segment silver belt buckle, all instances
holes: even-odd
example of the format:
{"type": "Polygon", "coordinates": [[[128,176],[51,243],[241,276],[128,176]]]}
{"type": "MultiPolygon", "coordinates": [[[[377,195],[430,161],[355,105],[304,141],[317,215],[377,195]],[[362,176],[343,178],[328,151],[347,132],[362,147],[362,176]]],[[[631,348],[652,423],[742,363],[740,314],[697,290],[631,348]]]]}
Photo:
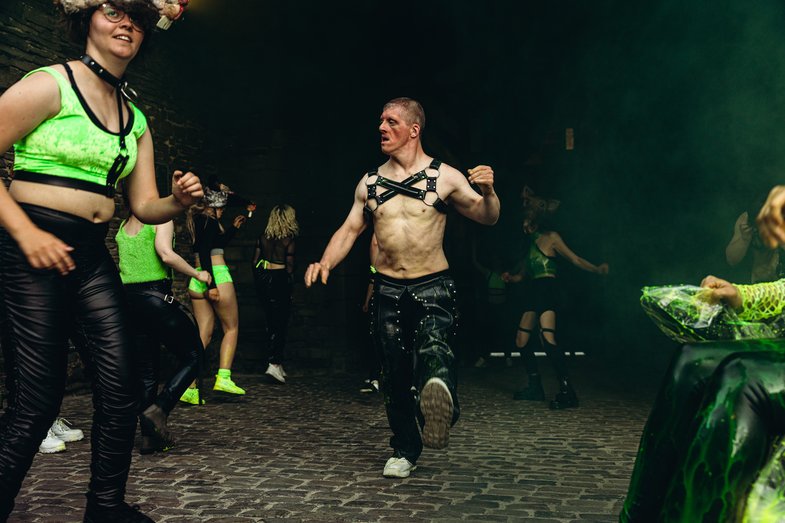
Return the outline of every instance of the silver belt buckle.
{"type": "Polygon", "coordinates": [[[163,297],[164,301],[170,304],[172,304],[174,300],[174,296],[172,295],[168,295],[168,294],[163,297]]]}

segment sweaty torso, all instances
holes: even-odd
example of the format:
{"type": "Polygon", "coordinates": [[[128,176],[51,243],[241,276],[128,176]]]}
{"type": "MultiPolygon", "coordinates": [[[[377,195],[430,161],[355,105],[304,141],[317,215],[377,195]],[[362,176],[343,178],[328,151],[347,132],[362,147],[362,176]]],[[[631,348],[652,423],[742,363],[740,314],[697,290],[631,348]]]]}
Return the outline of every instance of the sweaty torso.
{"type": "MultiPolygon", "coordinates": [[[[437,194],[428,194],[425,201],[399,194],[377,206],[371,214],[379,250],[375,265],[378,272],[396,278],[409,279],[448,269],[448,265],[442,246],[446,220],[446,215],[432,206],[437,194]]],[[[397,175],[386,164],[379,169],[379,175],[400,183],[412,173],[397,175]]],[[[449,189],[445,177],[440,175],[436,182],[436,192],[442,200],[446,199],[449,189]]],[[[416,189],[425,189],[427,181],[423,179],[410,186],[416,189]]],[[[379,187],[377,193],[385,191],[379,187]]]]}

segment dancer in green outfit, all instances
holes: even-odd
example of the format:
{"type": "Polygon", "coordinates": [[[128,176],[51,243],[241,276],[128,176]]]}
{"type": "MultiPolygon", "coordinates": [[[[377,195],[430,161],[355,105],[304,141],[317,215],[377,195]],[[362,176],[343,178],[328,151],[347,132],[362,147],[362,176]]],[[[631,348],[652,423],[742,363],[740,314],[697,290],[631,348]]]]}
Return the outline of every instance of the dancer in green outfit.
{"type": "Polygon", "coordinates": [[[190,383],[198,375],[203,349],[196,321],[190,311],[175,299],[172,290],[172,268],[208,285],[212,279],[208,272],[196,270],[173,250],[174,228],[172,220],[158,226],[145,225],[132,214],[121,225],[116,235],[118,249],[120,273],[129,303],[130,325],[137,338],[136,362],[142,390],[140,405],[140,423],[142,435],[141,455],[171,449],[175,442],[167,427],[167,421],[169,414],[190,383]],[[163,346],[177,358],[178,364],[159,393],[159,344],[163,346]]]}
{"type": "Polygon", "coordinates": [[[528,386],[514,393],[513,399],[518,400],[543,401],[544,395],[539,369],[533,349],[529,345],[529,339],[537,326],[539,330],[539,338],[554,366],[559,384],[559,391],[550,403],[552,410],[578,407],[578,399],[568,375],[566,360],[563,347],[557,345],[556,336],[556,320],[559,307],[558,298],[559,292],[556,259],[558,255],[564,257],[577,267],[593,273],[604,275],[608,274],[609,268],[607,263],[594,265],[574,253],[566,244],[558,232],[541,228],[542,216],[534,215],[525,219],[523,227],[525,233],[531,237],[531,244],[518,274],[503,273],[502,278],[508,282],[517,282],[524,281],[523,300],[515,343],[521,354],[528,377],[528,386]]]}

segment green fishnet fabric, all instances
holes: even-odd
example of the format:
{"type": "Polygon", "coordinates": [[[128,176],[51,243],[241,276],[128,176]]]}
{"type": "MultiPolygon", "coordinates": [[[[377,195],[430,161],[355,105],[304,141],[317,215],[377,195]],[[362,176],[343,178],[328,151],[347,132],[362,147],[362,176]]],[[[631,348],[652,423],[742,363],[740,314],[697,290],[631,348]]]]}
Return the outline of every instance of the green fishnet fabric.
{"type": "Polygon", "coordinates": [[[778,291],[781,295],[782,304],[785,305],[785,280],[778,287],[768,283],[740,287],[754,288],[760,286],[767,286],[765,290],[744,290],[751,297],[745,301],[744,313],[740,314],[728,307],[718,303],[711,303],[705,300],[707,289],[692,285],[677,285],[644,287],[642,291],[641,304],[644,310],[661,331],[670,338],[680,343],[690,343],[703,341],[720,340],[760,339],[785,337],[785,318],[779,314],[771,314],[772,307],[765,307],[766,303],[773,303],[778,291]]]}
{"type": "Polygon", "coordinates": [[[742,298],[742,312],[739,313],[739,319],[747,321],[756,321],[765,320],[780,315],[785,307],[785,278],[774,282],[768,282],[751,285],[736,285],[737,288],[742,298]]]}

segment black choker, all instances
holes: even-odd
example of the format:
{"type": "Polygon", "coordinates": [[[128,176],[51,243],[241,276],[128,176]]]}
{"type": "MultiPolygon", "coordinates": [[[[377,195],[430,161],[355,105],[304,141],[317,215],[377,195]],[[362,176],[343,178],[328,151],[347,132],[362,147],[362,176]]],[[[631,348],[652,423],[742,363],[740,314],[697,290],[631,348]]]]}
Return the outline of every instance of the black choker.
{"type": "Polygon", "coordinates": [[[135,101],[138,95],[133,89],[128,86],[128,82],[123,78],[118,78],[113,75],[91,57],[85,53],[80,59],[86,66],[100,78],[117,89],[123,96],[127,100],[135,101]]]}
{"type": "Polygon", "coordinates": [[[115,159],[107,174],[106,183],[107,189],[113,193],[117,181],[128,164],[129,156],[125,140],[126,132],[122,107],[122,98],[129,100],[136,97],[136,93],[127,86],[127,82],[124,78],[118,79],[99,64],[88,55],[84,55],[80,59],[86,66],[100,78],[115,88],[118,112],[119,128],[119,153],[115,159]]]}

